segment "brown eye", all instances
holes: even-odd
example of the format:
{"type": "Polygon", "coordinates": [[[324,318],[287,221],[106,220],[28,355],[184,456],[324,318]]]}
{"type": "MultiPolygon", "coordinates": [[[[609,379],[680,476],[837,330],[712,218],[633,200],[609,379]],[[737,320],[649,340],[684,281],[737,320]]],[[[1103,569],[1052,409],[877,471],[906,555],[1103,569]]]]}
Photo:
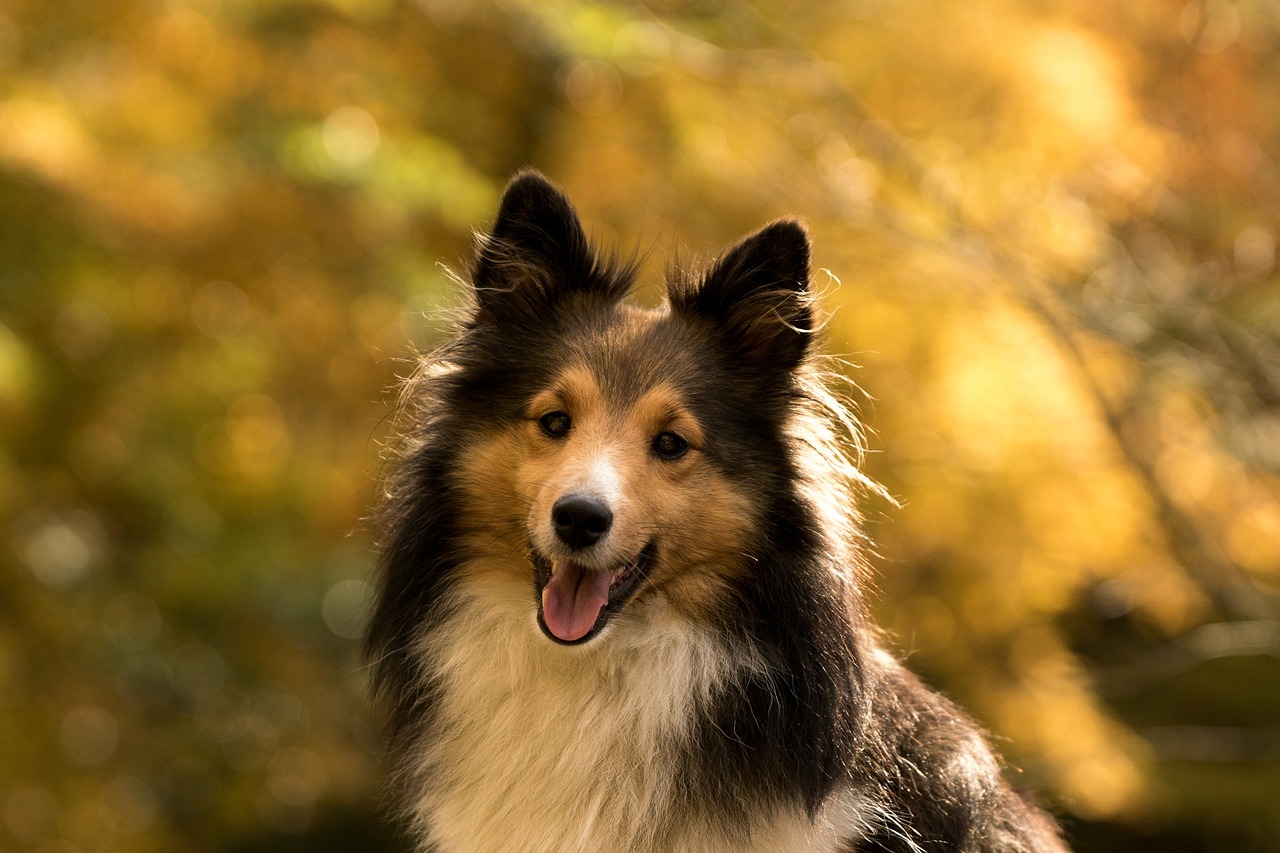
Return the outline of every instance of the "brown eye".
{"type": "Polygon", "coordinates": [[[674,460],[684,455],[688,449],[688,442],[675,432],[666,431],[659,434],[652,443],[652,448],[655,454],[666,460],[674,460]]]}
{"type": "Polygon", "coordinates": [[[553,411],[542,416],[539,420],[539,425],[545,434],[554,438],[564,438],[568,433],[571,426],[571,420],[569,415],[562,411],[553,411]]]}

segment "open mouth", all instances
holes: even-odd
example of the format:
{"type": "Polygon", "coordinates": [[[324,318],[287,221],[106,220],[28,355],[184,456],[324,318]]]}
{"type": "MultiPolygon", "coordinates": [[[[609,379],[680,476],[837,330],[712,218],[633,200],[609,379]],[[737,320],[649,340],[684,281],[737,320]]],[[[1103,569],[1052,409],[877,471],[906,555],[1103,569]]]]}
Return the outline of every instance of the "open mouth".
{"type": "Polygon", "coordinates": [[[534,552],[530,557],[533,568],[535,588],[538,596],[538,624],[545,634],[555,642],[568,645],[585,642],[599,633],[612,615],[628,600],[652,563],[655,548],[651,541],[631,560],[616,568],[603,570],[591,569],[562,558],[548,559],[534,552]]]}

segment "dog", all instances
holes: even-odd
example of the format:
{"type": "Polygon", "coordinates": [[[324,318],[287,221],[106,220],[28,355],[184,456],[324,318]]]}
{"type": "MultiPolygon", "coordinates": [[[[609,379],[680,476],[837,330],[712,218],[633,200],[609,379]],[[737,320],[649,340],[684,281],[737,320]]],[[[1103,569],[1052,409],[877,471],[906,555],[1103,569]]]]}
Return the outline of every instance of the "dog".
{"type": "Polygon", "coordinates": [[[643,308],[627,300],[639,266],[593,248],[569,200],[541,174],[524,171],[506,185],[491,234],[480,238],[467,284],[471,301],[452,336],[404,383],[404,437],[385,490],[378,588],[365,639],[375,703],[385,712],[397,796],[419,850],[446,853],[705,851],[1065,851],[1054,822],[1005,783],[998,760],[975,724],[947,700],[927,689],[886,650],[863,605],[866,551],[854,500],[865,484],[846,428],[853,424],[818,369],[808,232],[798,220],[780,219],[740,240],[699,273],[672,272],[661,307],[643,308]]]}

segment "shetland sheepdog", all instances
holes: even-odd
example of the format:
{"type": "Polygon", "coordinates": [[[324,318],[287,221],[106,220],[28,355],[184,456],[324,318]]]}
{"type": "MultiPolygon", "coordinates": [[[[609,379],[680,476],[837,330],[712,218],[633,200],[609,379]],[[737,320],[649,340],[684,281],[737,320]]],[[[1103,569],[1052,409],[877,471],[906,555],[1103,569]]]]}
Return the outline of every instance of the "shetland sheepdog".
{"type": "Polygon", "coordinates": [[[404,436],[386,491],[378,598],[365,636],[375,699],[386,713],[398,799],[420,850],[450,853],[720,851],[1064,851],[1053,822],[1005,783],[998,760],[976,726],[950,702],[927,689],[885,650],[863,604],[866,547],[853,501],[861,488],[851,418],[837,403],[816,363],[809,234],[799,221],[780,219],[747,236],[697,273],[672,272],[662,306],[647,309],[627,301],[638,267],[593,249],[569,200],[540,174],[525,171],[506,186],[492,231],[481,238],[465,284],[471,300],[449,341],[426,358],[403,390],[404,436]]]}

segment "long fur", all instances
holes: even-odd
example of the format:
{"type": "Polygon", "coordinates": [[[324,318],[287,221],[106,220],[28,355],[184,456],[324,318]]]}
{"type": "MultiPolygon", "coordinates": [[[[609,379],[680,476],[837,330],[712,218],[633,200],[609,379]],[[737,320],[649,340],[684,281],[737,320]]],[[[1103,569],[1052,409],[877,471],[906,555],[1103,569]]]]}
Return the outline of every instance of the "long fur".
{"type": "Polygon", "coordinates": [[[883,649],[862,603],[865,547],[853,498],[863,479],[841,434],[852,423],[822,379],[812,347],[815,316],[809,293],[809,243],[802,225],[785,219],[744,238],[701,275],[673,278],[668,305],[649,312],[626,304],[635,266],[608,262],[590,248],[570,203],[539,174],[514,178],[471,270],[474,300],[452,336],[404,386],[405,437],[385,494],[379,599],[365,638],[376,700],[385,712],[401,807],[423,851],[1065,851],[1052,822],[1010,788],[979,729],[953,705],[924,687],[883,649]],[[636,529],[656,543],[657,563],[597,636],[571,648],[549,640],[536,621],[537,502],[521,497],[522,471],[559,471],[573,444],[550,444],[529,421],[531,401],[577,376],[576,365],[610,425],[601,437],[633,427],[624,412],[648,395],[673,395],[708,436],[692,457],[667,467],[639,453],[621,475],[646,485],[619,499],[619,539],[629,506],[652,500],[636,529]]]}

